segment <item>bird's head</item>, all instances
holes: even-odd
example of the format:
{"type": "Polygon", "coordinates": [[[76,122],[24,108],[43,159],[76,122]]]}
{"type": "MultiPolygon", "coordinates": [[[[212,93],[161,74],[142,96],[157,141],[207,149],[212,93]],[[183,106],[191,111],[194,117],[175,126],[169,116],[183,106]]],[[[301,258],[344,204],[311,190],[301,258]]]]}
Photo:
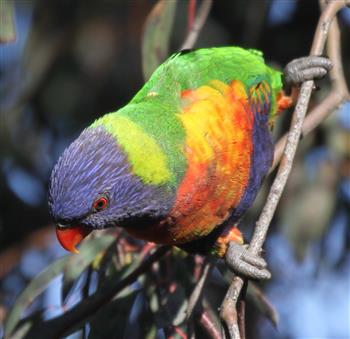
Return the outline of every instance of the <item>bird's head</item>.
{"type": "Polygon", "coordinates": [[[126,153],[111,134],[102,126],[86,128],[81,134],[64,152],[58,161],[52,172],[49,188],[49,206],[50,212],[56,224],[56,232],[58,239],[63,247],[72,252],[77,252],[76,245],[93,230],[116,226],[122,226],[133,220],[139,220],[143,217],[157,217],[160,212],[169,208],[164,202],[160,203],[159,199],[165,198],[162,187],[145,184],[138,176],[134,175],[126,153]]]}

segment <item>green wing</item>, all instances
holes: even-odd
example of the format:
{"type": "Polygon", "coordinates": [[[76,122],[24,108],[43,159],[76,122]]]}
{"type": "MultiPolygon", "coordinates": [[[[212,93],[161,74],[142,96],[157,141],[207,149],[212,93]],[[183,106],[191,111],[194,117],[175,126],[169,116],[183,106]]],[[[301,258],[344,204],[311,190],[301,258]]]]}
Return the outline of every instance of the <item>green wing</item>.
{"type": "Polygon", "coordinates": [[[234,80],[241,80],[246,86],[247,91],[253,86],[265,80],[272,89],[273,93],[272,98],[271,112],[273,113],[276,109],[275,97],[282,87],[281,73],[269,67],[265,64],[262,52],[252,49],[245,49],[238,47],[220,47],[216,48],[200,49],[192,52],[178,53],[171,57],[156,70],[148,82],[134,98],[132,102],[137,102],[144,99],[151,93],[160,95],[164,99],[171,105],[176,106],[179,102],[179,96],[182,90],[199,88],[198,87],[206,84],[212,80],[218,80],[228,83],[234,80]]]}

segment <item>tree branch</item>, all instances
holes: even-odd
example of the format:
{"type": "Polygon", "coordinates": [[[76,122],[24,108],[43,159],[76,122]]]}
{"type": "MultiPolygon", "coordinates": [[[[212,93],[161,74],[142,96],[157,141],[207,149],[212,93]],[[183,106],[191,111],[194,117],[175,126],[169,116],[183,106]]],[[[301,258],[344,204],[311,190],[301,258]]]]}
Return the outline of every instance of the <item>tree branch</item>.
{"type": "Polygon", "coordinates": [[[210,314],[207,310],[203,310],[200,316],[199,322],[201,326],[206,332],[209,338],[212,339],[222,339],[222,337],[219,329],[215,323],[216,322],[212,319],[211,318],[210,314]]]}
{"type": "MultiPolygon", "coordinates": [[[[259,254],[264,243],[269,226],[286,183],[291,170],[298,143],[301,135],[304,119],[314,83],[313,81],[307,81],[302,84],[299,96],[293,116],[290,130],[288,134],[286,144],[281,159],[281,163],[279,167],[278,172],[270,190],[267,200],[259,219],[256,224],[253,236],[248,250],[255,254],[259,254]]],[[[237,276],[233,280],[228,290],[221,307],[221,316],[227,326],[231,338],[237,339],[241,338],[237,322],[237,313],[236,306],[244,281],[241,277],[237,276]]],[[[317,26],[311,50],[310,55],[322,55],[323,50],[328,34],[331,23],[337,12],[347,4],[349,4],[350,0],[342,1],[330,1],[325,8],[322,13],[317,26]]],[[[340,49],[340,45],[336,48],[340,49]]],[[[339,49],[335,52],[339,53],[339,49]]]]}
{"type": "Polygon", "coordinates": [[[209,13],[212,6],[213,1],[211,0],[203,0],[199,9],[198,14],[192,26],[185,39],[185,40],[180,48],[180,51],[193,48],[193,47],[197,40],[199,34],[204,24],[205,23],[209,13]]]}
{"type": "MultiPolygon", "coordinates": [[[[329,74],[332,84],[332,89],[325,99],[310,112],[305,119],[302,128],[302,138],[311,132],[332,113],[337,108],[346,101],[350,100],[350,96],[345,79],[343,70],[341,57],[340,34],[339,26],[336,17],[331,24],[327,41],[327,52],[328,56],[333,63],[333,67],[329,74]]],[[[274,159],[270,172],[272,172],[277,166],[281,159],[287,140],[287,133],[279,140],[275,146],[274,159]]]]}

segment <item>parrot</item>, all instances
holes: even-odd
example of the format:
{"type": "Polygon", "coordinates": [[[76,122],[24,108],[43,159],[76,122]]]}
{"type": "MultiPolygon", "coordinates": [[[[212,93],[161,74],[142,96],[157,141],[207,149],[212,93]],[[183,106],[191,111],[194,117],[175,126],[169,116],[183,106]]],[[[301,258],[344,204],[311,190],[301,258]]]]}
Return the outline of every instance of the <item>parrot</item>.
{"type": "Polygon", "coordinates": [[[150,78],[128,104],[114,112],[103,115],[86,128],[65,150],[52,170],[49,186],[48,203],[50,212],[56,227],[56,234],[59,242],[66,250],[77,253],[77,246],[90,232],[116,226],[124,229],[133,237],[158,244],[172,245],[190,252],[224,258],[230,243],[235,244],[242,254],[232,269],[261,279],[269,277],[265,261],[244,251],[244,240],[238,225],[243,215],[252,204],[272,163],[274,148],[271,135],[271,129],[278,114],[292,105],[291,97],[285,94],[283,88],[285,80],[291,83],[322,77],[331,68],[331,61],[322,57],[308,57],[297,59],[288,64],[286,74],[272,68],[265,63],[262,51],[234,47],[216,47],[182,51],[171,56],[155,70],[150,78]]]}

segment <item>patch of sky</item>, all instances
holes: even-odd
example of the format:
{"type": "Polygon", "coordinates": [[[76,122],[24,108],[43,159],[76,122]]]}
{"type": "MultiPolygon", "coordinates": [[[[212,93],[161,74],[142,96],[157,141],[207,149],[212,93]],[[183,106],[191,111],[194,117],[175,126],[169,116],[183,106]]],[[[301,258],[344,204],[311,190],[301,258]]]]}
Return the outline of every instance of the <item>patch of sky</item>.
{"type": "Polygon", "coordinates": [[[62,285],[62,279],[63,275],[61,274],[60,274],[50,282],[47,288],[44,293],[44,304],[45,306],[44,319],[48,319],[61,315],[63,311],[63,309],[61,301],[61,295],[60,293],[62,285]]]}
{"type": "Polygon", "coordinates": [[[311,150],[307,155],[305,159],[305,163],[307,175],[310,180],[314,180],[315,179],[319,169],[322,164],[323,163],[330,158],[330,155],[328,150],[326,147],[322,146],[323,147],[316,147],[311,150]]]}
{"type": "Polygon", "coordinates": [[[13,43],[0,44],[0,67],[4,71],[12,64],[17,65],[21,57],[26,43],[32,20],[32,9],[31,2],[27,1],[18,1],[15,5],[15,17],[16,35],[16,39],[13,43]]]}
{"type": "Polygon", "coordinates": [[[43,251],[33,248],[28,250],[27,250],[24,256],[22,256],[19,266],[20,269],[25,278],[30,279],[34,278],[37,274],[43,270],[50,262],[50,260],[49,256],[45,255],[43,255],[43,251]]]}
{"type": "Polygon", "coordinates": [[[337,112],[337,116],[340,124],[343,128],[350,130],[350,101],[347,101],[347,102],[343,104],[337,112]]]}
{"type": "Polygon", "coordinates": [[[3,171],[6,177],[8,185],[17,197],[25,203],[31,206],[36,206],[40,205],[43,201],[45,197],[45,190],[42,182],[36,177],[24,170],[20,168],[9,165],[9,162],[5,162],[3,167],[3,171]]]}
{"type": "Polygon", "coordinates": [[[281,234],[271,234],[267,240],[267,253],[271,253],[268,259],[268,261],[271,266],[275,279],[279,281],[290,281],[294,279],[297,274],[301,274],[306,277],[313,277],[318,267],[315,259],[319,259],[319,251],[317,247],[310,247],[310,248],[305,259],[301,262],[296,261],[291,245],[285,237],[281,234]],[[288,269],[286,269],[286,263],[288,263],[288,269]]]}
{"type": "MultiPolygon", "coordinates": [[[[344,254],[346,243],[346,237],[344,236],[346,233],[346,227],[348,227],[349,218],[344,210],[341,210],[335,217],[331,225],[328,233],[325,238],[324,245],[324,252],[326,255],[326,259],[329,266],[334,266],[340,259],[343,252],[344,254]]],[[[350,299],[349,301],[349,308],[350,306],[350,299]]]]}
{"type": "Polygon", "coordinates": [[[340,184],[340,193],[343,198],[348,202],[350,202],[350,178],[348,179],[343,179],[340,184]]]}
{"type": "Polygon", "coordinates": [[[2,290],[6,291],[4,300],[4,305],[9,306],[13,305],[14,301],[18,294],[22,289],[24,289],[26,282],[24,278],[20,275],[18,270],[15,270],[15,271],[5,277],[2,281],[1,286],[2,290]]]}
{"type": "Polygon", "coordinates": [[[271,253],[268,261],[273,272],[277,272],[265,292],[267,296],[280,314],[280,321],[277,331],[265,321],[260,321],[261,338],[293,338],[297,339],[316,338],[350,338],[349,319],[350,285],[350,256],[345,263],[342,270],[323,266],[314,275],[318,260],[318,256],[311,250],[303,262],[297,263],[292,254],[292,250],[286,239],[280,236],[272,236],[266,253],[271,253]]]}
{"type": "MultiPolygon", "coordinates": [[[[65,310],[70,309],[76,305],[77,303],[81,301],[82,297],[81,292],[86,281],[87,276],[87,272],[84,272],[73,284],[73,285],[67,296],[65,301],[64,302],[64,306],[65,310]]],[[[92,279],[96,279],[95,275],[92,279]]]]}
{"type": "Polygon", "coordinates": [[[291,20],[297,6],[297,1],[275,0],[274,0],[270,2],[269,12],[268,10],[267,20],[268,24],[272,26],[286,23],[290,20],[291,20]]]}
{"type": "Polygon", "coordinates": [[[350,8],[346,8],[346,7],[342,9],[339,14],[342,21],[348,26],[350,26],[350,8]]]}

